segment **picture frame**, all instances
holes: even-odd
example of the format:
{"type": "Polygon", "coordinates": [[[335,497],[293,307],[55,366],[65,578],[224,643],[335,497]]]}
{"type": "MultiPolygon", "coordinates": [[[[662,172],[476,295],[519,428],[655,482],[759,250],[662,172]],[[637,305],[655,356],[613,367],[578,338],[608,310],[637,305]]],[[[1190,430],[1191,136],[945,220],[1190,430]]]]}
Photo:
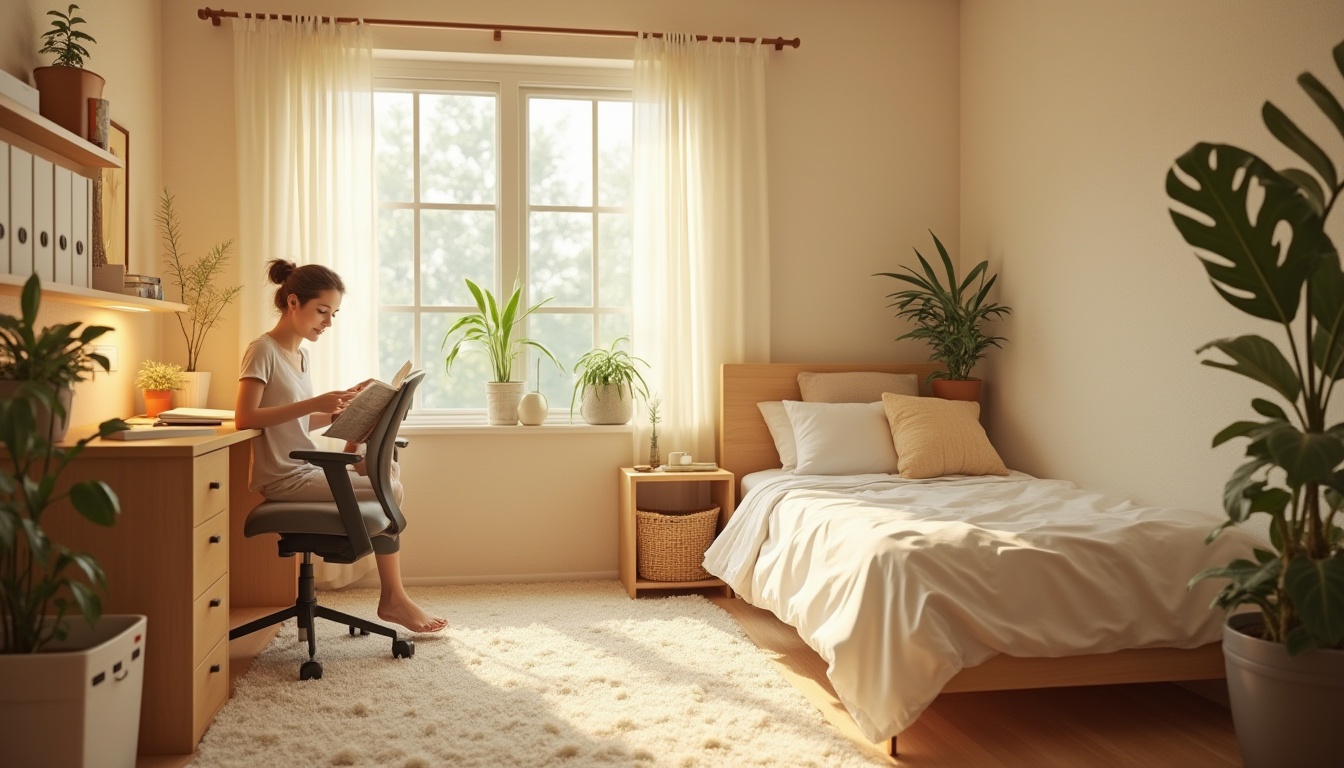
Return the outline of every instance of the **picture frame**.
{"type": "Polygon", "coordinates": [[[94,199],[94,220],[99,227],[97,249],[101,251],[106,264],[124,265],[129,273],[129,220],[128,191],[130,164],[130,144],[129,131],[115,121],[110,121],[107,150],[121,161],[122,168],[105,168],[101,170],[94,199]]]}

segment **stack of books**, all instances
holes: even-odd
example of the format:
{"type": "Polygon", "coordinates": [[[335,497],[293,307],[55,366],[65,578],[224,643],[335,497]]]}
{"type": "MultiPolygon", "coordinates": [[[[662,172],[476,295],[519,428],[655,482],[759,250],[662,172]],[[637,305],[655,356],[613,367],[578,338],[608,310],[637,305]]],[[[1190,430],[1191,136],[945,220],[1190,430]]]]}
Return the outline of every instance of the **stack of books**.
{"type": "Polygon", "coordinates": [[[218,426],[224,421],[234,421],[234,411],[230,410],[198,408],[176,408],[159,412],[158,419],[162,425],[181,426],[218,426]]]}
{"type": "Polygon", "coordinates": [[[136,417],[125,419],[132,429],[110,434],[107,439],[124,440],[157,439],[202,436],[217,434],[217,426],[234,419],[234,412],[230,410],[191,408],[178,408],[162,411],[156,418],[136,417]]]}

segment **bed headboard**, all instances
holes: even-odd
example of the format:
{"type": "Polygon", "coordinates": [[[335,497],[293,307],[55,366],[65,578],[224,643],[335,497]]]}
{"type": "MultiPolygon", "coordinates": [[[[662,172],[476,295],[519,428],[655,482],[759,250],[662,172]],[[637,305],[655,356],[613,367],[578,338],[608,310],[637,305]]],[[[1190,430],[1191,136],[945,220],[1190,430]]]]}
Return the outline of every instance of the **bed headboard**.
{"type": "Polygon", "coordinates": [[[889,373],[913,373],[919,376],[921,395],[930,395],[925,378],[931,373],[942,368],[941,364],[924,362],[908,364],[812,364],[790,363],[752,364],[724,364],[721,370],[720,404],[721,410],[716,445],[719,466],[733,473],[739,482],[745,474],[781,466],[780,461],[768,429],[757,405],[761,401],[802,399],[796,376],[802,372],[842,372],[871,371],[889,373]]]}

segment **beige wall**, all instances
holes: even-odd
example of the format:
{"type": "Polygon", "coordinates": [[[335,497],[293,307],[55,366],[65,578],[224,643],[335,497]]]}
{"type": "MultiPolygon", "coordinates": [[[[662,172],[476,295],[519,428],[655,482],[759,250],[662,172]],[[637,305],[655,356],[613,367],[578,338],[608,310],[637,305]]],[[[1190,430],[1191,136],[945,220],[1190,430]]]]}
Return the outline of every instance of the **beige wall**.
{"type": "MultiPolygon", "coordinates": [[[[129,256],[132,270],[149,268],[157,242],[152,230],[153,201],[161,178],[160,0],[81,0],[79,14],[88,22],[83,28],[96,39],[85,66],[107,79],[104,95],[111,103],[111,118],[129,131],[131,158],[128,200],[131,218],[129,256]]],[[[93,309],[46,301],[39,318],[40,325],[79,321],[116,328],[97,342],[117,345],[120,363],[117,371],[77,386],[72,417],[76,425],[132,414],[135,404],[132,382],[140,361],[162,356],[161,330],[172,315],[146,314],[93,309]]],[[[46,11],[58,5],[36,0],[6,0],[0,4],[0,69],[29,82],[32,68],[48,64],[50,57],[38,55],[41,34],[49,28],[46,11]]],[[[18,314],[17,297],[0,297],[0,312],[18,314]]]]}
{"type": "MultiPolygon", "coordinates": [[[[883,297],[888,288],[870,273],[891,268],[933,227],[955,245],[958,219],[957,94],[958,13],[951,0],[738,0],[729,4],[716,0],[596,0],[559,4],[547,0],[435,2],[401,0],[376,4],[378,17],[800,37],[803,46],[772,55],[768,73],[773,321],[773,355],[776,360],[894,360],[893,327],[883,297]]],[[[416,432],[404,463],[410,529],[402,549],[408,581],[614,575],[616,568],[616,467],[632,462],[632,440],[626,432],[513,436],[503,430],[416,432]]],[[[195,19],[196,3],[163,3],[164,183],[177,194],[187,245],[194,252],[237,234],[231,31],[195,19]]],[[[378,47],[433,46],[488,52],[606,57],[628,56],[633,42],[509,34],[497,45],[484,33],[374,31],[378,47]]],[[[242,345],[233,314],[204,350],[201,368],[214,371],[211,405],[229,406],[242,345]]],[[[374,4],[347,0],[257,0],[245,9],[368,16],[374,4]]],[[[181,349],[174,325],[163,334],[168,349],[181,349]]],[[[234,272],[230,281],[261,279],[234,272]]]]}
{"type": "MultiPolygon", "coordinates": [[[[1337,162],[1344,158],[1342,139],[1294,82],[1300,71],[1311,70],[1343,98],[1344,81],[1330,59],[1330,48],[1344,37],[1344,4],[1328,0],[1130,0],[966,0],[962,4],[961,240],[963,264],[986,258],[1000,271],[1000,298],[1016,312],[1002,327],[1012,343],[987,364],[992,435],[1012,467],[1155,504],[1218,509],[1222,484],[1241,457],[1242,445],[1210,450],[1211,435],[1233,421],[1251,415],[1249,400],[1268,391],[1236,376],[1199,365],[1194,350],[1209,340],[1249,332],[1274,334],[1274,326],[1248,320],[1214,293],[1203,270],[1170,221],[1163,177],[1175,158],[1202,139],[1238,144],[1262,155],[1275,166],[1303,165],[1266,132],[1259,116],[1261,104],[1270,98],[1316,137],[1337,162]]],[[[1331,231],[1337,245],[1344,241],[1338,210],[1331,231]]]]}

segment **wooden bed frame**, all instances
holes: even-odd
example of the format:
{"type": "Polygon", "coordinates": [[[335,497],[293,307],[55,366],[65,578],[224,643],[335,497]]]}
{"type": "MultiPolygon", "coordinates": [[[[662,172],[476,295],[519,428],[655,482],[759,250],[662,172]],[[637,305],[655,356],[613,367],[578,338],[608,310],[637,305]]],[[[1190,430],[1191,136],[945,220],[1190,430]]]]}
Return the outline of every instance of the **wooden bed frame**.
{"type": "MultiPolygon", "coordinates": [[[[1113,653],[1044,658],[996,656],[978,666],[965,668],[944,686],[943,693],[1132,683],[1203,680],[1225,678],[1225,671],[1221,643],[1216,642],[1192,649],[1160,648],[1123,650],[1113,653]]],[[[718,464],[735,475],[741,500],[740,483],[745,474],[781,466],[774,443],[756,403],[768,401],[802,399],[796,376],[801,372],[838,372],[869,371],[918,374],[922,396],[930,394],[924,378],[942,366],[931,363],[899,364],[726,364],[721,373],[721,416],[716,442],[718,464]]],[[[885,751],[895,756],[896,740],[893,736],[885,751]]]]}

